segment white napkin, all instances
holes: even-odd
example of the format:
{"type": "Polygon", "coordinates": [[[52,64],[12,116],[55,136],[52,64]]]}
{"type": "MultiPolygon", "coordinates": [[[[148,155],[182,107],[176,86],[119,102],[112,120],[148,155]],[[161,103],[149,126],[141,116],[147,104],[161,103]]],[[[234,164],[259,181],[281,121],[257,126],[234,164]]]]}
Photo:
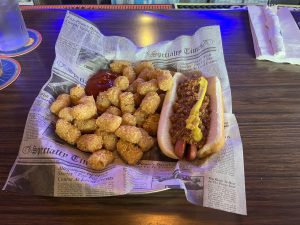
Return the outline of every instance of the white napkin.
{"type": "Polygon", "coordinates": [[[277,6],[248,6],[248,9],[251,29],[256,56],[257,60],[266,60],[273,61],[279,63],[287,63],[296,64],[300,65],[300,31],[295,21],[288,8],[283,7],[277,9],[277,6]]]}

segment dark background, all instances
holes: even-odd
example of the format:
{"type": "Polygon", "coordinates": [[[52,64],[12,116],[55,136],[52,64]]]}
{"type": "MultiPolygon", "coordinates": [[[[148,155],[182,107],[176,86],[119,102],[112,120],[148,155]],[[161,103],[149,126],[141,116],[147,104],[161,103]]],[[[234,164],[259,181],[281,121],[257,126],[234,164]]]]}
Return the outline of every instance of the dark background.
{"type": "MultiPolygon", "coordinates": [[[[50,4],[48,5],[57,4],[110,4],[111,2],[111,0],[34,0],[34,3],[37,5],[50,4]]],[[[279,4],[298,5],[300,4],[300,0],[272,0],[273,3],[279,4]]],[[[214,0],[206,0],[202,1],[201,2],[213,3],[217,1],[214,0]]],[[[234,1],[229,0],[225,2],[229,4],[231,3],[234,5],[236,5],[236,3],[233,3],[234,1]]],[[[188,0],[185,2],[189,2],[188,0]]],[[[183,2],[185,1],[180,1],[183,2]]],[[[216,4],[218,4],[217,2],[216,4]]],[[[171,0],[170,1],[171,3],[171,0]]]]}

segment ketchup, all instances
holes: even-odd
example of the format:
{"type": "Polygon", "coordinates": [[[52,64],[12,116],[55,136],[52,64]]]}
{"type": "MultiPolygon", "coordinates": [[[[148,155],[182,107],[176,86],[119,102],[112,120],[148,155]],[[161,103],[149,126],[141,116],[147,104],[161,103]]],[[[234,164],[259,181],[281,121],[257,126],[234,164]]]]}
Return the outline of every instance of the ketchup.
{"type": "Polygon", "coordinates": [[[85,89],[86,94],[89,95],[93,95],[95,99],[96,99],[99,92],[101,92],[105,91],[114,85],[113,84],[114,81],[119,75],[109,70],[100,70],[91,77],[89,79],[87,82],[85,89]]]}

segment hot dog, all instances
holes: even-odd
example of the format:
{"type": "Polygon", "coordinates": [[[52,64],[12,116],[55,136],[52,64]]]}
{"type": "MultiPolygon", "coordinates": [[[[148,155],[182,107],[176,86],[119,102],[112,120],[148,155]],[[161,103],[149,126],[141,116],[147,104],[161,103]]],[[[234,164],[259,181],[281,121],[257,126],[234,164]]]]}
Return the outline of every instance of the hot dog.
{"type": "Polygon", "coordinates": [[[185,159],[189,161],[199,158],[203,158],[219,151],[224,145],[225,140],[224,131],[224,110],[223,99],[220,81],[217,77],[206,78],[197,74],[188,78],[183,73],[176,73],[173,78],[173,88],[167,92],[162,109],[158,129],[158,143],[162,153],[171,158],[176,159],[185,159]]]}

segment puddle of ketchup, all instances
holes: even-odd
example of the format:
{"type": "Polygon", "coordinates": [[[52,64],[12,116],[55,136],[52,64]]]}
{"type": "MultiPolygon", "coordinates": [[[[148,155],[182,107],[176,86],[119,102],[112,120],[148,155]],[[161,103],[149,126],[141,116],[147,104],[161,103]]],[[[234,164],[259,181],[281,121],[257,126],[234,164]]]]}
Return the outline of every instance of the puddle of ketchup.
{"type": "Polygon", "coordinates": [[[99,92],[101,92],[105,91],[114,85],[113,84],[114,81],[119,75],[108,70],[100,70],[91,77],[89,79],[87,82],[85,89],[85,91],[88,96],[93,95],[95,99],[96,99],[99,92]]]}

